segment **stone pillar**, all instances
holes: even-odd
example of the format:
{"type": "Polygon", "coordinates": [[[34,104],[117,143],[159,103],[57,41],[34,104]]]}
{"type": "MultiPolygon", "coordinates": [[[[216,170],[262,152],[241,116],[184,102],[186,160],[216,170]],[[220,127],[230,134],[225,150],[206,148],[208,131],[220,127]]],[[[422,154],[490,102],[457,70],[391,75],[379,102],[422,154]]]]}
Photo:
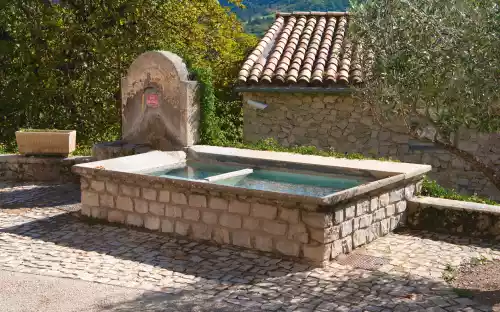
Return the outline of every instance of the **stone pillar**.
{"type": "Polygon", "coordinates": [[[122,79],[122,137],[125,142],[136,144],[149,144],[153,149],[162,150],[174,150],[193,145],[198,141],[199,112],[199,104],[196,96],[197,82],[189,80],[189,75],[186,65],[180,57],[172,53],[164,51],[151,51],[142,54],[132,63],[127,72],[127,76],[122,79]]]}

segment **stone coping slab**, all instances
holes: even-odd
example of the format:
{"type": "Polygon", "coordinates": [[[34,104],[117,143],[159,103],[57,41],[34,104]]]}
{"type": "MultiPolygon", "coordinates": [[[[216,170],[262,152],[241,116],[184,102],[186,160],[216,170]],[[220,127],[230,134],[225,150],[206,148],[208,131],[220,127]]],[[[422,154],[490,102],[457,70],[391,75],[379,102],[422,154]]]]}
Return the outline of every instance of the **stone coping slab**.
{"type": "Polygon", "coordinates": [[[166,152],[156,151],[146,153],[109,159],[83,164],[74,167],[73,171],[78,172],[76,173],[87,172],[92,173],[96,169],[102,171],[106,171],[130,173],[139,173],[143,171],[148,171],[153,170],[156,168],[161,168],[185,162],[186,160],[186,153],[182,151],[166,152]]]}
{"type": "Polygon", "coordinates": [[[448,209],[455,210],[472,211],[482,213],[486,213],[498,215],[500,216],[500,206],[491,205],[479,203],[470,202],[454,200],[438,198],[428,197],[415,197],[407,200],[408,202],[418,204],[422,207],[433,207],[439,209],[448,209]]]}
{"type": "Polygon", "coordinates": [[[76,173],[87,175],[98,175],[129,180],[160,183],[179,188],[194,188],[232,193],[245,196],[252,196],[274,200],[300,202],[326,206],[349,200],[355,197],[375,191],[379,191],[407,181],[419,180],[426,172],[431,170],[431,166],[375,161],[366,161],[339,159],[326,157],[274,152],[260,151],[232,148],[205,146],[195,146],[187,148],[188,157],[183,151],[163,152],[158,151],[83,164],[74,166],[72,170],[76,173]],[[243,163],[254,165],[258,164],[262,165],[286,163],[293,168],[297,167],[301,168],[305,165],[312,165],[318,172],[322,172],[326,168],[333,168],[337,171],[343,173],[359,172],[370,173],[380,179],[322,197],[315,197],[270,191],[256,190],[224,185],[215,184],[204,181],[198,181],[175,179],[146,175],[141,173],[184,163],[187,158],[193,158],[205,160],[213,159],[243,163]]]}

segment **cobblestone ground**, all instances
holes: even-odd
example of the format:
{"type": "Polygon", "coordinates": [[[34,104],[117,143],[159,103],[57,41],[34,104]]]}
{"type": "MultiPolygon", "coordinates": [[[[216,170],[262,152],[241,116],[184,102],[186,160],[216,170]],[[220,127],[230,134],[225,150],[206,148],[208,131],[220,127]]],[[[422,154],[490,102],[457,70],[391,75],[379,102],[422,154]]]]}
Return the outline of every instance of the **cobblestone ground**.
{"type": "Polygon", "coordinates": [[[103,307],[104,311],[371,311],[491,311],[492,308],[458,296],[446,285],[441,276],[447,265],[457,265],[474,257],[482,256],[492,259],[500,259],[500,246],[480,241],[422,232],[405,231],[384,237],[324,268],[314,268],[307,265],[275,257],[269,254],[255,253],[227,246],[218,246],[177,239],[159,234],[107,225],[87,223],[78,217],[79,190],[75,185],[37,185],[0,183],[0,270],[64,277],[147,290],[141,298],[103,307]]]}

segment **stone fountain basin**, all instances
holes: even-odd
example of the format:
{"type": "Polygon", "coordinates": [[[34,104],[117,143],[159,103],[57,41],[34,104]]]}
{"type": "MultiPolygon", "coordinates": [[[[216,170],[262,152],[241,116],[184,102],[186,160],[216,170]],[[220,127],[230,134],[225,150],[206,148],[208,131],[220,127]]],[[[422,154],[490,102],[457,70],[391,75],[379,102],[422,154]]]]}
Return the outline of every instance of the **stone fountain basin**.
{"type": "Polygon", "coordinates": [[[321,264],[390,232],[405,221],[406,199],[413,197],[425,173],[431,170],[431,166],[425,165],[367,160],[351,160],[326,157],[199,145],[190,147],[182,151],[166,152],[154,151],[142,154],[77,165],[72,170],[81,175],[82,197],[82,214],[88,216],[188,237],[197,240],[207,240],[222,244],[228,244],[301,258],[321,264]],[[289,172],[302,172],[352,176],[367,182],[320,197],[277,192],[270,190],[256,190],[195,180],[187,180],[148,175],[152,171],[184,163],[193,160],[221,164],[243,164],[248,167],[275,168],[289,172]]]}

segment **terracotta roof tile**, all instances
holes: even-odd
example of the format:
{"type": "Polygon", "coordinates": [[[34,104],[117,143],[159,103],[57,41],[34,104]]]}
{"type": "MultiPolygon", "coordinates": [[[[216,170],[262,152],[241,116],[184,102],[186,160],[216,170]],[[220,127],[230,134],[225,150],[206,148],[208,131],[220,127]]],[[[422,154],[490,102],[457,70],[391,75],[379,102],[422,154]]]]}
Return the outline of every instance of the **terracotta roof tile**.
{"type": "MultiPolygon", "coordinates": [[[[327,87],[337,84],[361,84],[368,73],[363,71],[361,64],[362,46],[353,42],[348,36],[349,17],[347,12],[295,12],[291,13],[277,13],[276,20],[242,66],[239,75],[239,84],[296,84],[327,87]]],[[[369,53],[368,58],[374,58],[369,53]]]]}

